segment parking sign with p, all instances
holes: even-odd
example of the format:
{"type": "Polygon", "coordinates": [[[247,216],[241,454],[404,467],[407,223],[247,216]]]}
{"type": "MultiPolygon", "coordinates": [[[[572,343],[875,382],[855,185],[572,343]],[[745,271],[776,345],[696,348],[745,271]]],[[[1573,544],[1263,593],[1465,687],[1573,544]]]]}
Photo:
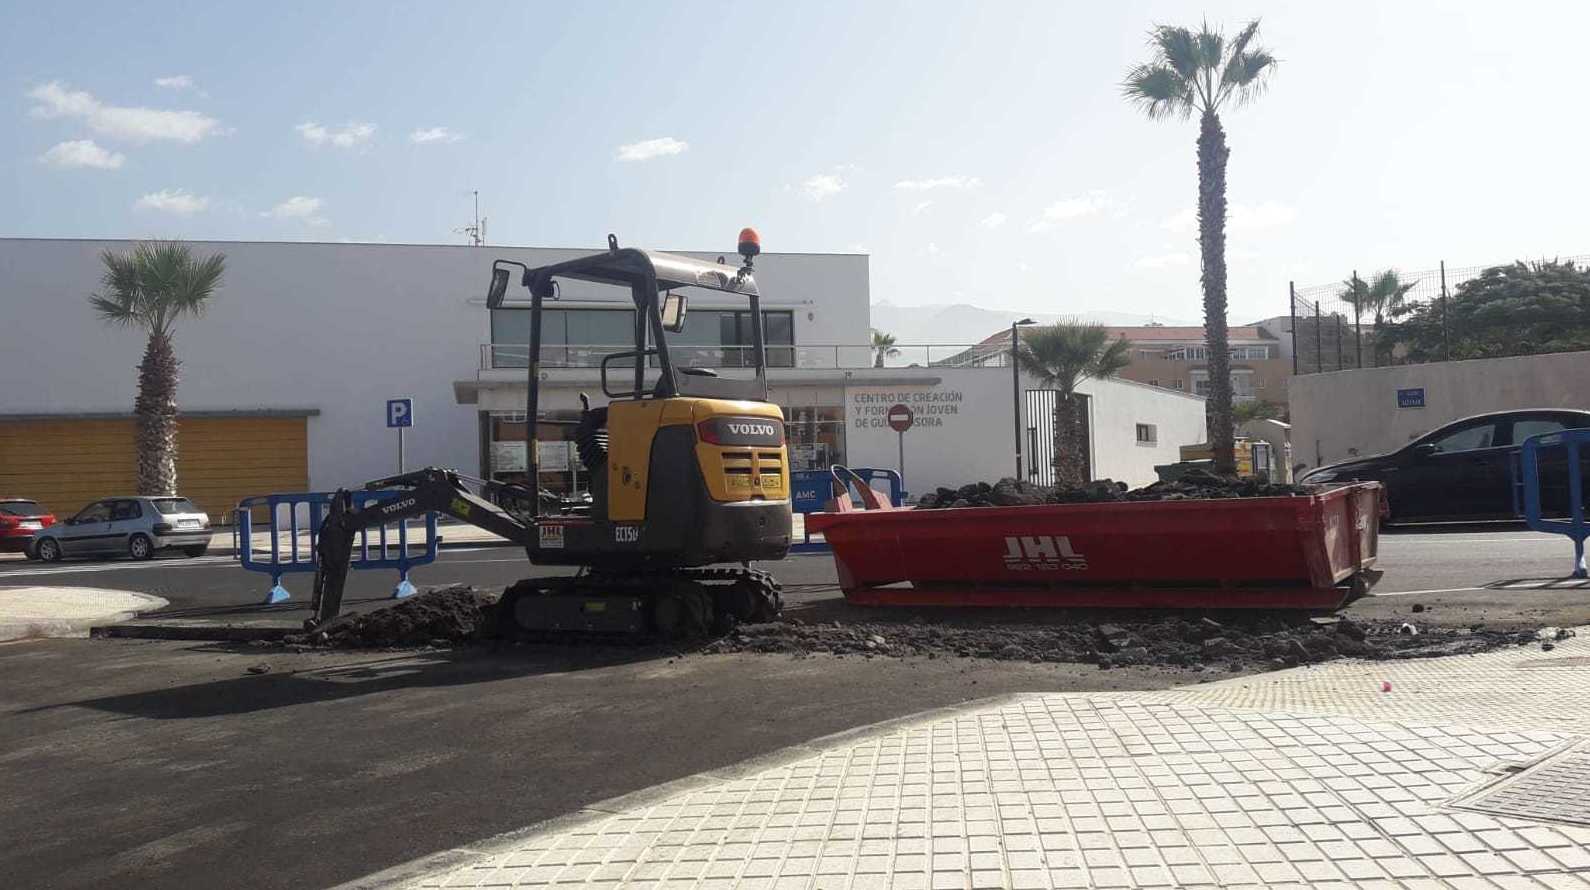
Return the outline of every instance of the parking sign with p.
{"type": "Polygon", "coordinates": [[[404,428],[413,426],[413,398],[402,398],[386,400],[386,425],[390,428],[404,428]]]}

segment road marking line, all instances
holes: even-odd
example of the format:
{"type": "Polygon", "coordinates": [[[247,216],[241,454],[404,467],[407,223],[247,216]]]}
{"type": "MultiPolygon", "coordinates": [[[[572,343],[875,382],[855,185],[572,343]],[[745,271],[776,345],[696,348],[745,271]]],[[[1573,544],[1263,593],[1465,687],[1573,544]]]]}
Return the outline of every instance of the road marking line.
{"type": "Polygon", "coordinates": [[[1480,591],[1494,588],[1474,587],[1464,587],[1460,588],[1453,588],[1407,591],[1372,591],[1370,595],[1374,597],[1395,596],[1401,596],[1455,592],[1480,591]]]}

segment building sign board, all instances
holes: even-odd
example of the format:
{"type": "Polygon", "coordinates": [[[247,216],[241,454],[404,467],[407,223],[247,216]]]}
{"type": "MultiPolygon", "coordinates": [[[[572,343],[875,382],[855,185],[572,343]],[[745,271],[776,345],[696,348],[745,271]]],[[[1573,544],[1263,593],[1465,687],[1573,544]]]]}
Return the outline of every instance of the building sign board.
{"type": "Polygon", "coordinates": [[[1422,386],[1417,388],[1401,388],[1397,390],[1397,408],[1422,408],[1426,407],[1425,398],[1425,390],[1422,386]]]}

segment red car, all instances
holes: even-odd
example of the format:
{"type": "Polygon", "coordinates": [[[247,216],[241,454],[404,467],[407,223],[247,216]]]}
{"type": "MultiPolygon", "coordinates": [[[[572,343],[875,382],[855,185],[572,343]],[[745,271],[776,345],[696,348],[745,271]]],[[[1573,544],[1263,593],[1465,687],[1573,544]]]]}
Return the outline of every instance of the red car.
{"type": "Polygon", "coordinates": [[[23,552],[31,558],[33,544],[38,534],[42,529],[55,524],[56,518],[34,501],[16,498],[0,498],[0,552],[23,552]]]}

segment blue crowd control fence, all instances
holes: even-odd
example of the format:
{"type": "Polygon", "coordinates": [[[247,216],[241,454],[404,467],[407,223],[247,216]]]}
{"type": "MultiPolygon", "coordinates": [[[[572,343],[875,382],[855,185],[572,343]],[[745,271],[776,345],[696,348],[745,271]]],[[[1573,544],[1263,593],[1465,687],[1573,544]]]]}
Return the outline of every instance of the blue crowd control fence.
{"type": "Polygon", "coordinates": [[[1526,439],[1519,450],[1512,456],[1515,512],[1523,516],[1528,526],[1535,531],[1565,535],[1574,543],[1574,567],[1571,577],[1586,578],[1585,542],[1590,536],[1590,526],[1586,520],[1584,466],[1581,460],[1582,447],[1590,446],[1590,429],[1575,429],[1537,435],[1526,439]],[[1567,516],[1563,518],[1548,518],[1543,515],[1543,490],[1545,481],[1541,469],[1541,459],[1543,450],[1548,456],[1560,449],[1565,455],[1566,480],[1548,480],[1567,483],[1567,516]]]}
{"type": "MultiPolygon", "coordinates": [[[[235,511],[234,548],[243,569],[271,574],[273,582],[265,603],[280,603],[292,598],[282,583],[283,574],[314,572],[319,528],[329,510],[333,494],[324,491],[253,496],[240,501],[235,511]],[[253,518],[255,510],[266,510],[270,544],[268,554],[253,547],[253,518]]],[[[433,562],[438,554],[437,514],[429,511],[423,518],[415,517],[359,531],[349,570],[396,569],[400,576],[392,598],[412,596],[416,587],[407,579],[411,568],[433,562]],[[415,540],[420,529],[410,525],[423,522],[424,539],[415,540]]],[[[354,491],[354,507],[391,500],[402,493],[395,491],[354,491]]]]}
{"type": "MultiPolygon", "coordinates": [[[[792,497],[792,512],[804,515],[823,511],[832,496],[833,473],[829,470],[817,470],[795,471],[791,473],[792,497]]],[[[870,486],[887,494],[891,506],[903,506],[905,495],[901,474],[894,470],[853,467],[850,471],[870,486]],[[886,486],[879,489],[879,482],[886,486]]],[[[809,532],[804,532],[801,540],[792,545],[792,552],[819,552],[828,550],[827,543],[812,540],[809,532]]]]}

